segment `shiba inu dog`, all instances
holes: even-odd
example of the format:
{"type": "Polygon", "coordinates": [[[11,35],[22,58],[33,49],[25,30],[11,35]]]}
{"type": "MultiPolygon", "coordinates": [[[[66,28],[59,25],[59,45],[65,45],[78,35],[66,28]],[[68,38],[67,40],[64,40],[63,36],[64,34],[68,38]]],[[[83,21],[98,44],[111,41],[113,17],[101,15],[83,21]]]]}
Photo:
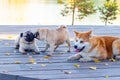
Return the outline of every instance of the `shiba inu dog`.
{"type": "Polygon", "coordinates": [[[42,40],[47,42],[46,47],[43,51],[44,52],[45,51],[50,47],[51,50],[49,54],[48,52],[48,55],[51,56],[54,51],[59,47],[59,45],[63,44],[65,41],[67,43],[69,48],[68,51],[69,53],[70,49],[70,43],[68,31],[67,27],[63,25],[62,24],[59,28],[50,30],[51,29],[38,29],[36,33],[35,32],[36,37],[38,40],[42,40]]]}
{"type": "Polygon", "coordinates": [[[26,51],[33,51],[38,54],[40,53],[38,47],[35,42],[35,38],[34,34],[30,31],[26,31],[26,32],[20,34],[16,40],[15,39],[15,43],[16,49],[19,49],[19,52],[23,53],[21,54],[26,54],[26,51]]]}
{"type": "Polygon", "coordinates": [[[78,53],[74,55],[69,57],[68,60],[75,60],[79,59],[79,61],[92,61],[96,59],[103,60],[109,58],[113,58],[111,57],[116,56],[117,60],[118,59],[120,58],[120,39],[119,37],[107,36],[93,36],[91,35],[92,31],[82,32],[80,32],[74,31],[75,35],[76,35],[74,47],[78,53]]]}

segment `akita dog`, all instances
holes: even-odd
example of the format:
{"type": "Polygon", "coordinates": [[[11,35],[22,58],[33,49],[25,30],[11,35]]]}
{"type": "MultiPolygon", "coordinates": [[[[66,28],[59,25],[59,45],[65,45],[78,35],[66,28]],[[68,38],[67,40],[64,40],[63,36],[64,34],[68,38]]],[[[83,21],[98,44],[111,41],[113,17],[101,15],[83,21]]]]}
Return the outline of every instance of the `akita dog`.
{"type": "Polygon", "coordinates": [[[75,35],[76,35],[74,47],[78,53],[74,55],[69,57],[68,60],[76,60],[78,59],[80,61],[94,61],[96,59],[103,60],[108,58],[112,58],[114,55],[117,59],[120,58],[120,39],[119,37],[107,36],[93,36],[91,35],[92,31],[82,32],[80,32],[74,31],[75,35]]]}

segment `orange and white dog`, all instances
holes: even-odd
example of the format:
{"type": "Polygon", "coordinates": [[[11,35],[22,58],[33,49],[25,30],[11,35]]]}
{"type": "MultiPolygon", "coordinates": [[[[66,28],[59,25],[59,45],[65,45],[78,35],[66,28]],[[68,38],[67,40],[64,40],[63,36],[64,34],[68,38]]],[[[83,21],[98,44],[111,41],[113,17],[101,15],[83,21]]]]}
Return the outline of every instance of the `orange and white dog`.
{"type": "Polygon", "coordinates": [[[69,57],[68,60],[75,60],[84,61],[82,62],[87,61],[94,61],[96,59],[103,60],[108,58],[112,58],[114,56],[118,59],[120,59],[120,39],[119,37],[107,36],[93,36],[91,35],[92,31],[82,32],[80,32],[74,31],[75,35],[76,35],[74,47],[77,51],[78,53],[69,57]]]}

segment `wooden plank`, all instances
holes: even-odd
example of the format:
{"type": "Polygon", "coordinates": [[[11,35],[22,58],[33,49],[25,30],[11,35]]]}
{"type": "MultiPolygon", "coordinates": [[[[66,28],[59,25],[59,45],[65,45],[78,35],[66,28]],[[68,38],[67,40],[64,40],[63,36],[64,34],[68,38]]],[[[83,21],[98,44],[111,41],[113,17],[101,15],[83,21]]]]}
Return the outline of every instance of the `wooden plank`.
{"type": "MultiPolygon", "coordinates": [[[[97,63],[92,62],[84,63],[76,61],[72,61],[72,62],[67,61],[67,58],[71,55],[75,54],[73,46],[74,44],[75,43],[71,42],[72,46],[71,45],[72,51],[73,52],[69,53],[66,52],[67,48],[65,44],[61,45],[52,57],[51,59],[44,59],[44,57],[49,51],[49,49],[46,53],[42,53],[39,55],[35,55],[31,54],[27,55],[23,55],[14,49],[14,40],[2,40],[4,41],[0,41],[0,63],[1,61],[0,68],[0,73],[3,73],[1,74],[0,75],[0,80],[10,80],[8,79],[15,80],[37,80],[44,79],[49,80],[47,79],[54,80],[81,80],[79,79],[88,80],[107,80],[107,79],[111,80],[115,79],[118,80],[120,79],[119,75],[120,77],[119,71],[120,73],[120,63],[119,61],[115,62],[110,62],[107,60],[97,63]],[[31,57],[35,59],[36,60],[36,64],[32,64],[28,61],[31,57]],[[92,66],[98,67],[97,68],[97,70],[92,70],[88,68],[92,66]],[[73,65],[76,64],[80,64],[80,68],[77,68],[73,65]],[[64,70],[65,71],[71,72],[71,74],[64,74],[64,70]],[[21,64],[15,64],[15,61],[21,61],[21,64]],[[6,53],[10,53],[9,57],[8,55],[7,57],[6,53]],[[106,75],[110,77],[109,78],[105,78],[106,75]],[[107,63],[108,65],[106,66],[105,64],[107,63]],[[61,54],[62,53],[64,54],[61,54]],[[5,73],[7,74],[4,74],[5,73]]],[[[79,31],[84,31],[91,30],[92,28],[94,34],[101,35],[109,35],[120,36],[120,31],[119,33],[120,26],[115,28],[116,27],[112,27],[92,26],[81,26],[77,25],[75,26],[69,26],[68,30],[69,29],[71,37],[72,39],[74,36],[73,29],[79,31]]],[[[9,31],[7,28],[7,31],[5,26],[1,27],[0,28],[0,33],[3,34],[8,34],[8,33],[17,35],[18,33],[29,29],[30,30],[34,31],[38,28],[47,27],[45,28],[50,28],[52,29],[57,28],[57,25],[45,26],[29,26],[25,25],[23,26],[19,26],[19,29],[14,26],[8,26],[10,27],[9,31]]],[[[38,46],[39,44],[39,49],[41,50],[45,47],[45,43],[41,42],[42,41],[37,41],[38,46]]]]}
{"type": "Polygon", "coordinates": [[[120,64],[115,63],[117,64],[110,64],[109,62],[109,66],[105,66],[105,63],[101,64],[103,63],[99,64],[91,63],[92,64],[88,63],[90,64],[85,63],[87,64],[81,63],[49,63],[51,62],[47,63],[41,63],[42,62],[35,64],[29,64],[31,63],[27,64],[6,64],[0,65],[1,68],[0,71],[8,70],[9,72],[12,71],[21,71],[19,70],[23,71],[28,70],[26,71],[30,70],[37,70],[41,71],[46,70],[71,70],[69,69],[74,70],[83,70],[83,69],[87,71],[88,72],[87,70],[90,70],[89,67],[93,66],[97,67],[97,70],[102,69],[100,70],[105,69],[113,69],[111,70],[115,69],[119,69],[120,64]],[[80,64],[81,65],[80,68],[77,68],[73,65],[75,64],[80,64]],[[42,66],[42,64],[46,65],[44,66],[42,66]],[[32,69],[31,68],[32,66],[32,69]]]}
{"type": "MultiPolygon", "coordinates": [[[[103,78],[99,77],[101,78],[82,78],[85,80],[120,80],[120,77],[107,77],[109,78],[101,77],[103,78]]],[[[74,79],[69,78],[67,79],[53,79],[56,80],[81,80],[81,78],[72,78],[74,79]]]]}

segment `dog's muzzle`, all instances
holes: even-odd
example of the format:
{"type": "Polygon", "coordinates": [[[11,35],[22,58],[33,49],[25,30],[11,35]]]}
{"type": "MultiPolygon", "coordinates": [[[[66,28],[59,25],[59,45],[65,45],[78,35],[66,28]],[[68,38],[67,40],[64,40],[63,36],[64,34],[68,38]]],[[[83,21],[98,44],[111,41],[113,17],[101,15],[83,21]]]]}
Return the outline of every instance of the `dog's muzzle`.
{"type": "Polygon", "coordinates": [[[78,49],[78,46],[76,44],[74,47],[76,50],[76,52],[82,52],[80,51],[84,50],[85,46],[81,47],[83,48],[78,49]]]}

